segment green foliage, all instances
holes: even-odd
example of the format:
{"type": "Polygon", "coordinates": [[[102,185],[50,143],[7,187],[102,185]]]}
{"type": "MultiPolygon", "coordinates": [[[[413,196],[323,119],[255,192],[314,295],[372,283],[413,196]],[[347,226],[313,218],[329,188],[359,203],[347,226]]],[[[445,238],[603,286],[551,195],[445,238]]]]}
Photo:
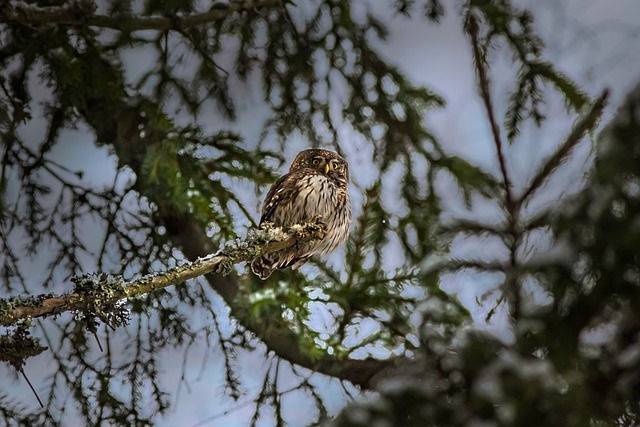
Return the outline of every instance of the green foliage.
{"type": "Polygon", "coordinates": [[[488,54],[503,42],[508,46],[513,55],[513,61],[520,66],[516,82],[516,90],[511,94],[507,111],[505,115],[504,124],[508,141],[513,142],[519,134],[522,123],[530,117],[539,127],[545,118],[542,108],[544,101],[544,95],[541,84],[549,84],[555,87],[562,96],[568,107],[575,111],[580,111],[588,102],[588,96],[569,78],[559,71],[550,63],[542,60],[543,42],[536,34],[533,28],[533,17],[528,10],[519,10],[506,0],[472,0],[467,3],[465,14],[467,21],[472,17],[478,17],[484,27],[481,42],[483,53],[482,62],[489,62],[488,54]]]}
{"type": "MultiPolygon", "coordinates": [[[[256,208],[244,196],[261,193],[279,174],[273,167],[284,162],[282,150],[294,137],[349,153],[354,148],[337,133],[342,125],[357,131],[370,148],[373,184],[363,190],[364,201],[338,268],[316,259],[310,269],[277,271],[267,284],[245,274],[205,278],[207,284],[159,291],[127,302],[132,315],[126,333],[98,328],[99,308],[74,318],[61,316],[53,325],[55,336],[40,324],[36,329],[49,348],[50,365],[57,367],[44,390],[47,404],[39,418],[9,403],[12,397],[0,394],[0,414],[27,424],[65,424],[62,390],[75,405],[78,417],[86,424],[151,425],[168,409],[170,400],[159,379],[163,349],[184,347],[183,379],[189,348],[205,341],[223,361],[225,394],[235,400],[245,395],[237,353],[256,350],[258,340],[265,342],[267,368],[255,401],[254,424],[268,407],[274,423],[287,422],[282,398],[296,390],[316,405],[319,418],[327,412],[315,371],[369,386],[380,373],[379,398],[353,406],[336,420],[337,425],[369,425],[377,419],[396,425],[462,425],[485,422],[500,425],[580,425],[635,420],[638,384],[637,264],[638,148],[637,101],[631,101],[603,138],[591,186],[568,206],[526,217],[528,205],[567,159],[580,141],[595,130],[606,102],[606,93],[594,101],[543,57],[543,43],[533,30],[532,15],[504,0],[468,0],[461,8],[466,27],[477,22],[480,70],[488,70],[495,50],[506,49],[519,69],[503,122],[508,139],[513,142],[527,119],[543,124],[546,86],[552,87],[572,111],[581,113],[573,129],[518,196],[505,171],[499,179],[447,152],[424,119],[446,101],[431,88],[417,86],[373,48],[390,33],[379,17],[352,1],[326,0],[301,5],[260,0],[211,4],[204,14],[198,1],[106,1],[106,15],[98,15],[92,2],[13,1],[2,10],[21,10],[0,24],[0,136],[3,140],[0,225],[1,275],[5,293],[40,293],[25,277],[24,254],[51,254],[43,283],[51,287],[88,268],[133,276],[163,269],[184,257],[198,258],[255,226],[256,208]],[[487,308],[489,317],[505,302],[514,323],[514,342],[507,345],[470,327],[470,313],[456,298],[440,289],[441,274],[469,270],[499,274],[497,306],[487,308]],[[53,158],[62,130],[85,125],[116,161],[117,172],[112,184],[99,188],[53,158]],[[491,224],[462,219],[441,225],[442,199],[436,184],[440,176],[452,177],[469,209],[478,198],[495,201],[505,215],[491,224]],[[260,141],[247,141],[228,124],[238,116],[236,87],[249,88],[257,81],[270,111],[260,141]],[[567,243],[572,262],[527,263],[520,259],[533,232],[547,232],[567,243]],[[448,243],[457,236],[498,239],[509,260],[485,260],[480,253],[465,259],[447,259],[448,243]],[[39,79],[51,93],[44,96],[46,130],[43,142],[28,141],[18,130],[30,121],[38,101],[32,82],[39,79]],[[617,325],[616,333],[604,345],[590,345],[583,337],[593,326],[617,325]],[[154,58],[139,75],[128,74],[123,58],[143,51],[154,58]],[[532,308],[526,305],[525,285],[535,286],[552,302],[532,308]],[[93,220],[105,234],[97,253],[82,231],[93,220]],[[106,343],[104,356],[95,357],[86,329],[106,343]],[[279,377],[284,369],[301,381],[292,389],[281,389],[279,377]],[[217,17],[186,25],[186,18],[217,12],[217,17]],[[398,368],[381,372],[384,360],[398,360],[398,368]],[[389,253],[402,261],[401,267],[389,266],[389,253]],[[10,184],[17,188],[15,200],[6,199],[10,184]],[[374,366],[368,376],[359,377],[362,366],[374,366]],[[127,349],[115,358],[111,344],[127,349]],[[213,105],[219,117],[204,117],[213,105]]],[[[436,23],[446,11],[442,0],[397,0],[391,5],[404,16],[419,14],[436,23]]],[[[77,290],[101,300],[104,290],[80,285],[77,290]]]]}
{"type": "Polygon", "coordinates": [[[0,336],[0,360],[8,363],[18,371],[22,371],[26,359],[38,355],[48,348],[41,346],[39,340],[30,336],[29,331],[25,325],[20,325],[11,332],[7,331],[4,335],[0,336]]]}
{"type": "Polygon", "coordinates": [[[497,195],[499,187],[499,183],[491,176],[479,168],[472,165],[456,156],[445,156],[437,162],[448,170],[458,182],[462,191],[466,205],[471,208],[471,196],[476,192],[487,198],[491,198],[497,195]]]}
{"type": "MultiPolygon", "coordinates": [[[[559,238],[568,240],[575,255],[574,264],[566,266],[554,266],[541,274],[545,283],[552,279],[550,291],[557,296],[549,307],[538,315],[555,333],[582,338],[565,343],[549,335],[545,341],[551,359],[561,367],[572,363],[560,354],[563,349],[569,350],[569,354],[581,356],[584,386],[590,390],[586,397],[595,417],[606,421],[625,414],[637,424],[639,379],[637,373],[639,360],[637,356],[639,323],[633,309],[640,300],[638,289],[640,279],[636,244],[640,231],[633,221],[640,211],[640,194],[638,190],[640,133],[640,123],[637,112],[640,108],[640,89],[636,87],[614,119],[602,133],[593,175],[589,187],[574,201],[571,209],[559,215],[556,227],[559,238]],[[615,332],[606,336],[602,343],[591,343],[584,335],[591,331],[594,335],[602,327],[612,327],[615,332]]],[[[533,335],[531,341],[538,341],[533,335]]]]}
{"type": "MultiPolygon", "coordinates": [[[[440,0],[425,0],[422,8],[425,17],[429,18],[432,21],[438,22],[440,18],[444,15],[445,10],[440,0]]],[[[409,16],[414,13],[416,0],[395,0],[395,7],[397,12],[409,16]]]]}
{"type": "MultiPolygon", "coordinates": [[[[525,425],[582,426],[589,425],[634,425],[638,423],[640,345],[638,341],[640,326],[634,309],[640,301],[637,249],[639,229],[633,224],[640,211],[639,158],[640,136],[640,86],[634,90],[616,116],[598,138],[598,153],[590,183],[572,200],[567,200],[555,208],[548,223],[565,253],[563,257],[511,268],[518,276],[519,293],[524,293],[524,284],[534,282],[548,297],[547,302],[514,312],[514,342],[505,345],[486,333],[470,329],[451,328],[449,321],[441,326],[428,310],[423,309],[424,322],[420,331],[422,345],[415,360],[403,369],[383,380],[377,388],[381,395],[369,401],[350,405],[331,425],[354,426],[388,423],[392,425],[442,425],[465,426],[480,423],[502,426],[525,425]]],[[[510,305],[520,301],[507,292],[510,305]]],[[[481,261],[474,267],[483,269],[481,261]]]]}

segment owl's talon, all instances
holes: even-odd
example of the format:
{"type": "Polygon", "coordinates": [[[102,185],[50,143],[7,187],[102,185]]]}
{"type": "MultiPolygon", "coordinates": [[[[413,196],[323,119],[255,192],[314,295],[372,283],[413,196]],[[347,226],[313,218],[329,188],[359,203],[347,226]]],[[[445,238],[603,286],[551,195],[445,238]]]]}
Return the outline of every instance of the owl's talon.
{"type": "Polygon", "coordinates": [[[313,223],[319,225],[326,226],[325,222],[322,219],[324,218],[320,215],[317,215],[312,222],[313,223]]]}
{"type": "Polygon", "coordinates": [[[296,236],[296,240],[300,242],[306,243],[310,242],[314,240],[322,240],[325,236],[325,228],[324,224],[310,223],[306,223],[303,227],[303,225],[290,229],[295,232],[296,236]]]}

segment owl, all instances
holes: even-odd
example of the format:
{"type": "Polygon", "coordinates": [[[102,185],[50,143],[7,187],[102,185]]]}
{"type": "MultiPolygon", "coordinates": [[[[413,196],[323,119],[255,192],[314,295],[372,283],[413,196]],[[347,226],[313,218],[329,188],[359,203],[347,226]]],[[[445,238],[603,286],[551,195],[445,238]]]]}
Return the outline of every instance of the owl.
{"type": "Polygon", "coordinates": [[[304,243],[300,242],[290,247],[258,257],[251,262],[251,270],[264,281],[274,270],[290,267],[295,270],[304,264],[314,255],[331,253],[346,240],[352,218],[351,205],[348,190],[349,174],[347,161],[336,153],[321,149],[309,149],[300,152],[293,161],[288,173],[280,177],[270,189],[263,203],[260,223],[271,222],[276,226],[287,227],[296,224],[312,221],[318,217],[325,226],[325,234],[322,239],[304,243]]]}

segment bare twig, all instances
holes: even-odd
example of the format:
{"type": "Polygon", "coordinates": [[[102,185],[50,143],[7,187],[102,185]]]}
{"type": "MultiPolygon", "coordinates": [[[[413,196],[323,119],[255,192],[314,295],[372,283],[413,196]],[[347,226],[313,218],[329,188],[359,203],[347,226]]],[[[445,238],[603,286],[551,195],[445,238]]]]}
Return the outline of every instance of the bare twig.
{"type": "Polygon", "coordinates": [[[28,385],[35,396],[41,408],[45,408],[38,394],[27,376],[24,371],[24,369],[20,369],[20,371],[19,371],[28,385]]]}

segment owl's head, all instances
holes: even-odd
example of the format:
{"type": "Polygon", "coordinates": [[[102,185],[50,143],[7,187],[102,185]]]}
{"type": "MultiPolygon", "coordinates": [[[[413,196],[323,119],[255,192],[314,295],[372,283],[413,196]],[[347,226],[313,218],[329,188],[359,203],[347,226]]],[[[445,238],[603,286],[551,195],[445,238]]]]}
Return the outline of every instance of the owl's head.
{"type": "Polygon", "coordinates": [[[293,161],[290,168],[290,172],[307,168],[316,169],[327,176],[336,180],[345,185],[348,183],[349,177],[348,165],[345,159],[335,152],[322,149],[308,149],[300,152],[293,161]]]}

